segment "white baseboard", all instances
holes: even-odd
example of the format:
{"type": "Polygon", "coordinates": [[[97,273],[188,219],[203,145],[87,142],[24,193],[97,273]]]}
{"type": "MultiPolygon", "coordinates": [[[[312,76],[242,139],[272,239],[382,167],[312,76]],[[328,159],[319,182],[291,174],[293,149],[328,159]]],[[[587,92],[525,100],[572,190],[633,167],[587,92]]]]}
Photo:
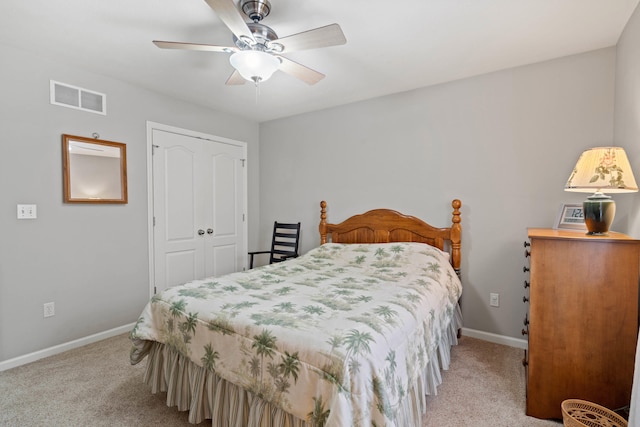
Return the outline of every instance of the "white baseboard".
{"type": "Polygon", "coordinates": [[[462,335],[487,341],[495,343],[523,349],[528,349],[528,342],[525,340],[491,333],[467,328],[462,327],[462,335]]]}
{"type": "Polygon", "coordinates": [[[73,349],[112,337],[118,335],[129,332],[133,329],[135,323],[126,325],[92,335],[72,341],[41,350],[11,359],[0,362],[0,372],[29,363],[73,349]]]}
{"type": "MultiPolygon", "coordinates": [[[[15,358],[0,362],[0,372],[29,363],[73,349],[121,334],[131,331],[136,323],[126,325],[82,338],[15,358]]],[[[462,335],[495,343],[523,349],[527,349],[527,342],[526,340],[509,337],[486,332],[467,328],[462,328],[462,335]]]]}

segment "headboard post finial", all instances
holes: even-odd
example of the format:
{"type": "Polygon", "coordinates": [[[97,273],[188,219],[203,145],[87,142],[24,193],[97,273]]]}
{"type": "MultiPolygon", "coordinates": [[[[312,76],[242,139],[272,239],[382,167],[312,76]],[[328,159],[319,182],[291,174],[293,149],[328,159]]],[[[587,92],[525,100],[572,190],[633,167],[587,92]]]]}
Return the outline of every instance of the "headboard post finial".
{"type": "Polygon", "coordinates": [[[327,234],[326,227],[327,229],[326,216],[326,208],[327,204],[324,200],[320,202],[321,211],[321,215],[320,216],[321,220],[319,226],[319,230],[321,238],[321,245],[326,243],[327,241],[327,234]]]}
{"type": "Polygon", "coordinates": [[[453,207],[451,231],[450,235],[452,255],[452,264],[458,275],[460,274],[461,254],[461,214],[460,209],[462,205],[461,201],[458,199],[453,199],[451,206],[453,207]]]}
{"type": "Polygon", "coordinates": [[[460,223],[461,221],[460,214],[461,216],[460,210],[459,210],[462,205],[461,201],[459,199],[455,199],[452,201],[453,213],[452,222],[455,223],[460,223]]]}

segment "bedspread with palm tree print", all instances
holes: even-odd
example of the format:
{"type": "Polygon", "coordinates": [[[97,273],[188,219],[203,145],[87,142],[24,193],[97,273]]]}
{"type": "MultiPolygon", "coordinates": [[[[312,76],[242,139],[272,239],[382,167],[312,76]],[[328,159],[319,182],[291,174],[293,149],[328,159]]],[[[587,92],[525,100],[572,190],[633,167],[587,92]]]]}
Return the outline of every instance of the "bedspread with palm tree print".
{"type": "Polygon", "coordinates": [[[327,243],[295,259],[217,278],[207,278],[171,288],[154,296],[143,311],[131,334],[135,346],[131,356],[134,363],[141,360],[144,340],[157,341],[169,346],[198,365],[213,371],[222,378],[251,391],[289,413],[318,426],[395,426],[397,409],[424,371],[429,361],[437,358],[436,349],[443,333],[452,321],[462,287],[444,252],[421,243],[353,244],[327,243]]]}

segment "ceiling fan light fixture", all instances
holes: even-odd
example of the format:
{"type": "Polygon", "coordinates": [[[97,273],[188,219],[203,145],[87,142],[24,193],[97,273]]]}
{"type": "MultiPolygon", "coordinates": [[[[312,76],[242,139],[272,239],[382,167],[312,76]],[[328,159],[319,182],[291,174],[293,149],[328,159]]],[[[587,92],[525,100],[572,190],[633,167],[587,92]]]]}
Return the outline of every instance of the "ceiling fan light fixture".
{"type": "Polygon", "coordinates": [[[266,52],[254,50],[238,51],[230,56],[230,63],[240,74],[245,79],[256,83],[267,81],[280,66],[280,60],[276,57],[266,52]]]}

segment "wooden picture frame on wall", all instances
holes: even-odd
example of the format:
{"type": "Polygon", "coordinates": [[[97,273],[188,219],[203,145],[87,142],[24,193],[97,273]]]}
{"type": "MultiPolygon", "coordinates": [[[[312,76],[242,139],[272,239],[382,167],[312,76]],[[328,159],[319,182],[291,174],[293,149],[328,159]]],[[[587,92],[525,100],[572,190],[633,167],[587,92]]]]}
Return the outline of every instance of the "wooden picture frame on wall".
{"type": "Polygon", "coordinates": [[[585,222],[584,213],[582,204],[563,204],[561,207],[556,220],[554,228],[557,229],[580,230],[585,231],[587,230],[585,222]]]}
{"type": "Polygon", "coordinates": [[[128,204],[126,153],[126,145],[122,143],[71,135],[63,134],[62,139],[64,203],[128,204]]]}

